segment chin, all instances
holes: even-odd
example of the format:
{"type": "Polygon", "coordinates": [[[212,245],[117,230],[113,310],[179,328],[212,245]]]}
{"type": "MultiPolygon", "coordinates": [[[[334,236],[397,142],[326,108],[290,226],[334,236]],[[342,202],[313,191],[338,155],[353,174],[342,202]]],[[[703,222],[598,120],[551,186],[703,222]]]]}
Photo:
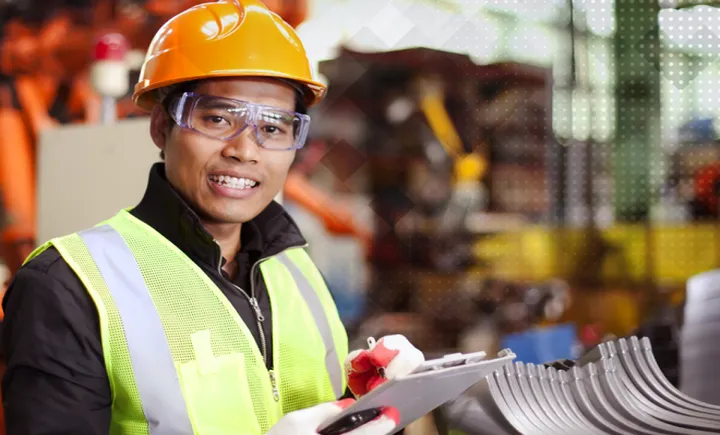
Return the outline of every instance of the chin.
{"type": "Polygon", "coordinates": [[[240,224],[248,222],[255,218],[260,213],[259,209],[257,212],[250,212],[246,209],[239,211],[231,210],[221,208],[217,208],[208,214],[209,219],[217,223],[236,224],[240,224]]]}

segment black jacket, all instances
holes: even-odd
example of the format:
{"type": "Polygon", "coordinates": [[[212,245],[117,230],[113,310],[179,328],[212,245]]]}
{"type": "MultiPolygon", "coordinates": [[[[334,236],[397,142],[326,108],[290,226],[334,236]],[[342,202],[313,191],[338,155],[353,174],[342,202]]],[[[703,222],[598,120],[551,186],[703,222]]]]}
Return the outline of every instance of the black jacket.
{"type": "MultiPolygon", "coordinates": [[[[5,316],[3,332],[3,347],[7,368],[2,384],[2,394],[8,435],[70,434],[75,435],[107,435],[111,410],[111,394],[100,340],[98,315],[94,304],[81,282],[55,249],[50,248],[24,266],[14,277],[3,301],[5,316]]],[[[246,323],[260,347],[260,342],[254,312],[247,299],[231,284],[227,277],[218,273],[219,249],[201,225],[197,216],[165,180],[163,163],[158,163],[152,167],[146,192],[141,201],[130,213],[153,227],[192,258],[220,288],[246,323]]],[[[241,252],[237,255],[238,273],[233,283],[249,292],[250,280],[254,280],[259,305],[266,319],[263,324],[267,342],[272,344],[271,315],[266,288],[261,275],[249,276],[252,264],[263,257],[275,254],[289,247],[306,244],[300,230],[281,205],[272,202],[255,220],[243,225],[241,252]]],[[[272,362],[272,348],[268,346],[268,362],[272,362]]]]}

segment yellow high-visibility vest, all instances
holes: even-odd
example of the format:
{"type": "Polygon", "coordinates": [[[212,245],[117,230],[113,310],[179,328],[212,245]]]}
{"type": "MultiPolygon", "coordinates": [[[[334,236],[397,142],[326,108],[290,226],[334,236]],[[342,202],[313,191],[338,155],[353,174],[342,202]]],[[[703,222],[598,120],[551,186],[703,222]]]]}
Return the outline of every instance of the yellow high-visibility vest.
{"type": "Polygon", "coordinates": [[[51,240],[35,250],[26,262],[51,246],[55,247],[85,285],[98,310],[103,351],[112,393],[111,434],[134,435],[231,435],[259,435],[264,433],[286,413],[339,398],[347,388],[342,364],[348,352],[347,336],[332,298],[319,271],[302,247],[291,248],[261,261],[259,267],[267,288],[272,309],[272,322],[273,370],[267,370],[262,354],[248,329],[228,300],[204,272],[178,248],[151,227],[124,210],[112,218],[90,229],[51,240]]]}

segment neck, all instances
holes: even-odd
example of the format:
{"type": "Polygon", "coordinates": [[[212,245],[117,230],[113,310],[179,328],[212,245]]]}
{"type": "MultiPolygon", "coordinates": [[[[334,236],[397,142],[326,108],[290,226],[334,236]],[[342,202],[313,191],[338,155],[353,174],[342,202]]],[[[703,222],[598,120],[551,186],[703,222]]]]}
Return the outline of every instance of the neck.
{"type": "Polygon", "coordinates": [[[206,222],[202,222],[204,227],[213,237],[220,247],[222,255],[226,261],[225,269],[231,276],[234,268],[234,260],[240,249],[241,245],[241,232],[242,224],[212,223],[206,222]]]}

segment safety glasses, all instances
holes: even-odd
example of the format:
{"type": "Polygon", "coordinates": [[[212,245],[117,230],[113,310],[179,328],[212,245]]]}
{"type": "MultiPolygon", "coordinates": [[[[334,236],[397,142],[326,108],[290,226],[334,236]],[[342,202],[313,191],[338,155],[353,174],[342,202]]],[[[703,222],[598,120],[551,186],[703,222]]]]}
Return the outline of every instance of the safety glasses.
{"type": "Polygon", "coordinates": [[[267,149],[286,150],[302,149],[306,140],[311,118],[307,115],[229,98],[196,94],[191,92],[186,92],[171,102],[169,109],[171,118],[181,127],[188,128],[207,136],[227,141],[241,134],[249,125],[252,129],[251,133],[259,145],[267,149]]]}

